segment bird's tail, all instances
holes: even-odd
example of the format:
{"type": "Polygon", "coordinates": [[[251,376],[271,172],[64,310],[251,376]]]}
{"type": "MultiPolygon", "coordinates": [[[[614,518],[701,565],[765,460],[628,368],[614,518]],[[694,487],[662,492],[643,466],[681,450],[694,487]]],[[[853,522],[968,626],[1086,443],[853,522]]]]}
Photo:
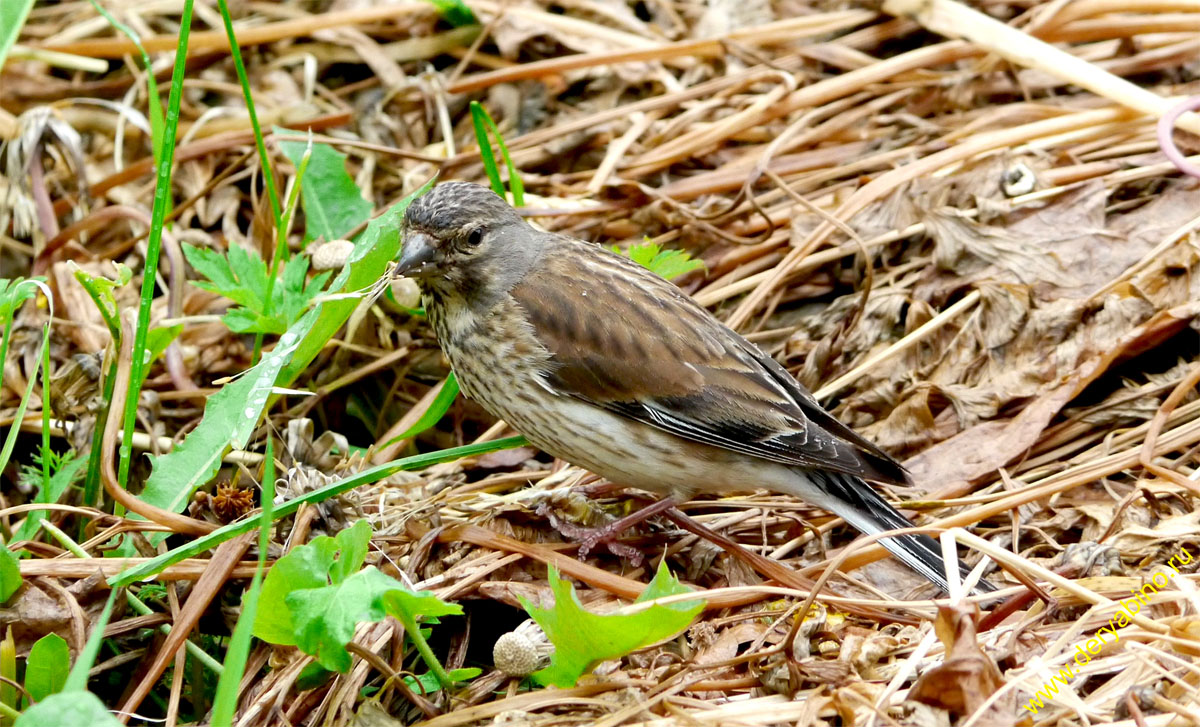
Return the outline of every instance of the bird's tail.
{"type": "MultiPolygon", "coordinates": [[[[804,492],[805,497],[815,504],[836,514],[861,532],[871,535],[895,529],[913,527],[911,523],[876,492],[872,486],[859,477],[837,472],[807,470],[802,473],[819,491],[819,498],[804,492]]],[[[944,591],[949,592],[946,567],[939,543],[927,535],[907,534],[879,539],[879,543],[913,570],[938,586],[944,591]]],[[[981,580],[976,587],[977,591],[988,592],[997,590],[993,584],[981,580]]],[[[965,579],[971,568],[960,561],[960,572],[965,579]]]]}

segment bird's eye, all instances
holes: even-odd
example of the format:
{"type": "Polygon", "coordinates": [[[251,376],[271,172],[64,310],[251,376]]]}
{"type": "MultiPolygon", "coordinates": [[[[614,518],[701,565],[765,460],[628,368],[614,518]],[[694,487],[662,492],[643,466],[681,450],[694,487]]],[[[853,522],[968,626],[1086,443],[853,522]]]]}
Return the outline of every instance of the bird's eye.
{"type": "Polygon", "coordinates": [[[484,234],[484,229],[481,227],[476,227],[469,232],[467,238],[467,244],[472,247],[478,246],[482,242],[484,234]]]}

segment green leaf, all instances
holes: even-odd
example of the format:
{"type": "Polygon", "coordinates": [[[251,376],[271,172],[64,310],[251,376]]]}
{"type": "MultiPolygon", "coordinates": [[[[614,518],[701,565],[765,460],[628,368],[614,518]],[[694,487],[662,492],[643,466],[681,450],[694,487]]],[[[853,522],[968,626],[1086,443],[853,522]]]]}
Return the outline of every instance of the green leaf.
{"type": "Polygon", "coordinates": [[[254,635],[268,642],[283,645],[297,645],[297,633],[286,598],[289,593],[299,590],[323,588],[331,584],[339,585],[361,567],[366,555],[372,530],[366,520],[359,520],[354,526],[338,533],[337,537],[321,536],[313,539],[310,543],[297,547],[275,562],[265,580],[253,631],[254,635]]]}
{"type": "Polygon", "coordinates": [[[341,584],[361,568],[368,552],[372,530],[370,524],[365,520],[359,520],[350,528],[340,531],[335,537],[338,553],[337,559],[328,570],[330,581],[335,585],[341,584]]]}
{"type": "Polygon", "coordinates": [[[385,615],[383,600],[385,594],[404,589],[401,583],[370,566],[345,579],[341,584],[319,588],[294,590],[286,595],[285,601],[293,619],[297,646],[324,667],[332,671],[347,673],[351,666],[351,658],[346,646],[353,637],[356,625],[363,621],[379,622],[385,615]]]}
{"type": "Polygon", "coordinates": [[[631,245],[627,252],[622,252],[616,245],[612,248],[616,253],[625,255],[663,278],[669,280],[694,270],[705,267],[703,261],[694,259],[686,251],[678,250],[662,250],[656,243],[648,242],[642,244],[631,245]]]}
{"type": "Polygon", "coordinates": [[[398,618],[416,620],[424,618],[434,618],[451,615],[460,615],[464,612],[459,604],[445,602],[429,591],[414,592],[404,588],[400,588],[387,593],[384,599],[387,613],[398,618]]]}
{"type": "MultiPolygon", "coordinates": [[[[170,327],[160,327],[151,329],[147,332],[146,347],[148,364],[159,359],[163,354],[168,346],[182,333],[183,325],[178,324],[170,327]]],[[[149,372],[150,368],[147,364],[143,371],[142,378],[143,383],[149,372]]]]}
{"type": "Polygon", "coordinates": [[[366,521],[361,521],[332,538],[322,535],[306,545],[298,547],[276,562],[266,579],[254,628],[254,634],[271,643],[296,646],[314,657],[324,669],[346,673],[353,662],[345,647],[353,637],[357,624],[363,621],[379,621],[388,613],[409,620],[422,616],[437,616],[461,613],[461,606],[444,602],[429,592],[413,593],[396,580],[371,567],[360,570],[368,549],[371,530],[366,521]]]}
{"type": "Polygon", "coordinates": [[[431,428],[444,417],[459,394],[460,388],[455,375],[451,371],[427,409],[411,427],[387,442],[384,446],[388,446],[397,441],[413,437],[431,428]]]}
{"type": "MultiPolygon", "coordinates": [[[[572,687],[583,674],[600,662],[620,657],[668,638],[685,629],[705,606],[701,599],[666,605],[657,605],[632,613],[598,615],[583,609],[572,584],[559,578],[557,570],[551,566],[549,580],[556,599],[552,609],[541,609],[522,598],[522,603],[528,613],[542,628],[555,648],[550,666],[532,675],[540,684],[572,687]]],[[[688,591],[660,563],[659,571],[637,602],[688,591]]]]}
{"type": "Polygon", "coordinates": [[[25,687],[35,701],[40,702],[49,696],[63,690],[70,668],[70,659],[69,648],[66,641],[55,633],[48,633],[33,644],[26,662],[25,687]]]}
{"type": "MultiPolygon", "coordinates": [[[[411,202],[432,187],[433,179],[371,221],[366,230],[357,240],[344,268],[329,286],[329,293],[355,293],[368,289],[377,282],[384,273],[388,264],[399,252],[400,244],[399,233],[405,211],[411,202]]],[[[286,386],[300,374],[333,337],[361,302],[359,298],[347,297],[323,302],[316,307],[319,316],[310,331],[302,340],[292,360],[285,368],[279,380],[281,385],[286,386]]]]}
{"type": "MultiPolygon", "coordinates": [[[[649,585],[635,601],[636,604],[675,595],[690,593],[690,589],[679,582],[670,572],[665,563],[661,561],[654,577],[649,585]]],[[[681,602],[677,604],[662,606],[661,607],[685,612],[693,610],[696,606],[703,607],[704,600],[681,602]]]]}
{"type": "MultiPolygon", "coordinates": [[[[429,694],[439,691],[442,687],[436,674],[431,671],[416,677],[404,676],[404,682],[409,689],[419,694],[429,694]]],[[[479,676],[483,671],[478,668],[461,668],[448,671],[448,675],[453,682],[464,682],[479,676]]]]}
{"type": "Polygon", "coordinates": [[[455,27],[480,24],[468,6],[460,0],[430,0],[445,20],[455,27]]]}
{"type": "Polygon", "coordinates": [[[8,548],[0,544],[0,603],[4,603],[19,589],[23,582],[18,557],[8,548]]]}
{"type": "Polygon", "coordinates": [[[7,320],[11,318],[22,303],[37,294],[37,288],[32,283],[36,281],[45,283],[45,276],[27,280],[23,278],[9,279],[0,279],[0,319],[7,320]]]}
{"type": "Polygon", "coordinates": [[[301,671],[296,680],[296,689],[299,691],[305,691],[319,687],[328,681],[335,673],[327,669],[315,662],[309,662],[301,671]]]}
{"type": "Polygon", "coordinates": [[[1,721],[6,727],[10,720],[6,717],[17,712],[20,702],[17,692],[16,653],[16,645],[11,624],[5,630],[4,638],[0,643],[0,683],[0,705],[4,705],[2,710],[6,718],[1,721]]]}
{"type": "Polygon", "coordinates": [[[264,316],[259,313],[243,307],[237,307],[229,310],[220,320],[232,331],[236,333],[247,333],[280,334],[286,330],[287,324],[282,315],[264,316]]]}
{"type": "MultiPolygon", "coordinates": [[[[228,257],[213,250],[183,242],[182,250],[187,261],[195,270],[211,282],[191,281],[196,287],[225,296],[241,304],[261,308],[263,302],[261,298],[253,300],[250,291],[243,292],[241,282],[233,269],[231,258],[234,249],[240,249],[239,245],[232,246],[228,257]]],[[[265,285],[265,265],[262,269],[262,284],[265,285]]]]}
{"type": "Polygon", "coordinates": [[[186,259],[207,281],[192,281],[193,286],[225,297],[244,308],[235,308],[230,311],[247,311],[251,314],[251,320],[255,320],[254,315],[261,316],[266,309],[266,293],[268,285],[268,273],[266,265],[261,258],[252,255],[238,245],[231,245],[227,255],[185,243],[182,248],[186,259]]]}
{"type": "MultiPolygon", "coordinates": [[[[363,199],[360,191],[346,169],[346,157],[327,144],[313,143],[310,159],[300,182],[302,205],[306,218],[305,242],[321,237],[327,240],[342,239],[353,229],[368,219],[372,209],[371,203],[363,199]]],[[[290,130],[276,127],[275,131],[281,149],[294,165],[299,165],[308,146],[308,139],[297,139],[290,130]]]]}
{"type": "Polygon", "coordinates": [[[311,543],[297,547],[276,561],[268,572],[260,598],[260,604],[253,631],[254,636],[270,643],[281,645],[297,645],[295,630],[290,610],[286,606],[285,596],[295,590],[325,587],[328,583],[328,571],[334,560],[336,549],[333,537],[322,536],[314,539],[311,543]]]}
{"type": "MultiPolygon", "coordinates": [[[[298,345],[317,319],[317,311],[311,311],[287,331],[257,365],[207,399],[203,418],[198,426],[182,442],[169,452],[152,459],[153,469],[140,498],[146,502],[174,512],[182,512],[198,487],[209,481],[219,468],[222,456],[230,446],[240,449],[245,447],[269,399],[280,370],[290,361],[298,345]]],[[[161,533],[150,536],[151,542],[160,542],[166,535],[161,533]]]]}
{"type": "Polygon", "coordinates": [[[107,727],[123,727],[121,723],[112,715],[98,697],[87,691],[73,691],[54,694],[23,712],[16,720],[14,727],[64,727],[68,726],[107,727]]]}
{"type": "Polygon", "coordinates": [[[231,330],[238,333],[280,334],[303,315],[313,298],[321,294],[323,286],[330,276],[328,272],[317,275],[311,281],[307,281],[308,258],[294,258],[283,267],[281,285],[270,286],[268,270],[265,263],[239,246],[230,246],[228,257],[204,248],[183,244],[184,253],[190,264],[209,281],[192,281],[196,287],[224,296],[240,306],[231,308],[222,319],[231,330]],[[266,305],[269,289],[271,305],[266,305]]]}
{"type": "Polygon", "coordinates": [[[331,272],[324,272],[314,276],[311,281],[307,281],[307,272],[310,261],[307,256],[297,256],[288,261],[284,266],[281,283],[275,290],[273,310],[278,311],[289,324],[300,317],[307,309],[310,301],[321,293],[326,282],[331,276],[331,272]]]}
{"type": "Polygon", "coordinates": [[[120,263],[113,263],[117,270],[118,280],[112,280],[102,276],[90,274],[72,263],[73,275],[91,298],[109,329],[114,340],[120,340],[120,324],[118,318],[118,307],[114,293],[115,289],[125,285],[133,278],[131,269],[120,263]]]}
{"type": "MultiPolygon", "coordinates": [[[[0,68],[3,66],[10,50],[17,40],[24,25],[29,12],[33,5],[33,0],[5,0],[0,3],[0,68]]],[[[433,3],[441,9],[440,2],[433,3]]]]}
{"type": "Polygon", "coordinates": [[[407,635],[421,656],[442,687],[449,688],[454,684],[455,680],[453,676],[447,673],[426,640],[426,630],[419,627],[417,619],[424,617],[435,618],[445,615],[461,614],[462,610],[460,606],[442,601],[433,594],[428,592],[414,593],[405,589],[388,592],[384,597],[384,602],[387,613],[400,621],[407,635]]]}

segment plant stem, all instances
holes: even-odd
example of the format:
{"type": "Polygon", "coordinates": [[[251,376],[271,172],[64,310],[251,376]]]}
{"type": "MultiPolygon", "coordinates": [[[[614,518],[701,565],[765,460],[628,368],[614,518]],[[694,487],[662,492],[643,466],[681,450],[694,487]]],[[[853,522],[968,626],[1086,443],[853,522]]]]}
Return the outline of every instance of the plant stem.
{"type": "Polygon", "coordinates": [[[264,182],[277,226],[280,224],[282,215],[272,169],[254,104],[248,79],[238,43],[236,39],[231,17],[226,0],[218,0],[218,6],[229,41],[231,55],[242,89],[260,160],[263,170],[264,182]]]}
{"type": "Polygon", "coordinates": [[[187,55],[187,46],[193,10],[193,0],[185,0],[181,16],[178,43],[166,116],[162,150],[157,163],[157,178],[143,276],[139,310],[133,345],[129,390],[124,403],[123,438],[119,446],[120,454],[118,480],[122,488],[127,485],[132,455],[133,430],[136,422],[137,403],[144,378],[146,342],[150,321],[150,311],[156,285],[156,273],[161,249],[163,226],[169,199],[179,113],[187,55]]]}

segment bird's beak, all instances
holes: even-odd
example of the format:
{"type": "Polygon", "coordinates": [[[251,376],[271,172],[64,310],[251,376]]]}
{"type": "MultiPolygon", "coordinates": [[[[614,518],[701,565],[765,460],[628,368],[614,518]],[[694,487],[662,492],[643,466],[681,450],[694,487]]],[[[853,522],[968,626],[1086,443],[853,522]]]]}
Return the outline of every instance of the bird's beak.
{"type": "Polygon", "coordinates": [[[413,231],[408,233],[403,240],[401,255],[394,270],[396,274],[411,277],[418,277],[429,272],[436,250],[434,240],[427,234],[413,231]]]}

